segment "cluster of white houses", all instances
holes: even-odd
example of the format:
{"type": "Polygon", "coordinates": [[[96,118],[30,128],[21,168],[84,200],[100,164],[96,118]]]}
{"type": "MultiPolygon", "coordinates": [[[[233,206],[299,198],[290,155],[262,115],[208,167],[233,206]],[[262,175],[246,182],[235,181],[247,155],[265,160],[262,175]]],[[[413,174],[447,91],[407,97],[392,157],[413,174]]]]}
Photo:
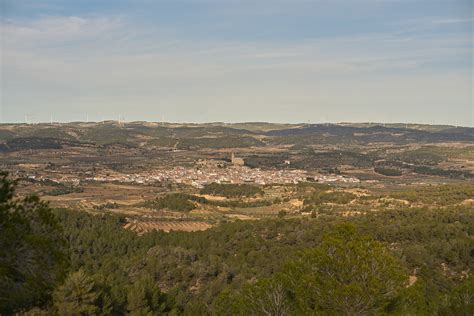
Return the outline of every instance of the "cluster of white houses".
{"type": "Polygon", "coordinates": [[[355,183],[360,181],[355,178],[338,175],[309,175],[306,171],[297,169],[263,170],[256,168],[250,168],[236,165],[228,167],[211,167],[211,166],[196,168],[192,168],[178,167],[170,169],[157,170],[136,174],[126,174],[103,176],[95,176],[89,180],[102,181],[106,182],[113,181],[144,184],[156,182],[166,182],[183,183],[199,187],[203,186],[210,183],[253,183],[261,185],[270,184],[284,184],[314,181],[323,183],[332,182],[338,182],[355,183]]]}
{"type": "Polygon", "coordinates": [[[167,182],[188,184],[199,188],[211,183],[252,183],[260,185],[271,184],[295,184],[301,182],[313,181],[323,183],[337,182],[352,183],[356,183],[360,181],[356,178],[332,174],[321,174],[309,173],[305,170],[288,168],[263,170],[258,168],[249,168],[244,165],[244,160],[232,154],[231,159],[231,164],[223,161],[215,160],[201,160],[196,163],[195,167],[180,167],[157,169],[139,173],[129,174],[104,170],[99,170],[93,173],[89,172],[83,173],[73,172],[69,174],[49,172],[47,177],[39,175],[34,176],[30,174],[30,178],[38,180],[47,180],[59,183],[68,183],[78,185],[82,181],[112,182],[146,184],[153,184],[159,182],[167,182]]]}

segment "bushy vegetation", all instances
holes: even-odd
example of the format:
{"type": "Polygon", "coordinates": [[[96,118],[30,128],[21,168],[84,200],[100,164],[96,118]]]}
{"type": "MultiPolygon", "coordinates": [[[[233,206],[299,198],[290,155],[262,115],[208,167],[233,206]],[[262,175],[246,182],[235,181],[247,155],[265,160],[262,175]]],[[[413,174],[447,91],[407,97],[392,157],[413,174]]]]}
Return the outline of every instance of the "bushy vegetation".
{"type": "MultiPolygon", "coordinates": [[[[96,293],[109,298],[114,310],[121,313],[128,311],[131,294],[127,294],[135,280],[151,275],[155,284],[166,293],[160,300],[164,310],[194,314],[210,313],[220,314],[223,300],[229,308],[235,304],[225,300],[227,294],[237,305],[242,294],[249,286],[253,295],[266,292],[258,288],[280,281],[271,277],[282,273],[290,276],[289,271],[305,271],[303,264],[308,260],[308,267],[324,259],[325,247],[336,247],[342,253],[369,261],[372,257],[351,252],[357,244],[374,245],[360,250],[369,253],[382,251],[384,260],[389,256],[400,273],[405,275],[419,268],[417,288],[409,288],[421,300],[413,303],[413,294],[402,291],[370,307],[396,313],[395,309],[415,309],[429,304],[432,313],[440,308],[444,301],[439,301],[439,297],[450,297],[451,289],[457,286],[459,277],[444,275],[441,264],[446,263],[453,274],[459,276],[472,265],[470,254],[471,244],[469,233],[473,228],[474,216],[467,208],[452,211],[438,210],[405,210],[397,212],[383,212],[363,217],[343,220],[335,217],[310,220],[264,220],[257,222],[240,222],[225,224],[208,231],[193,233],[176,232],[168,234],[160,233],[150,233],[139,237],[128,231],[122,229],[120,217],[109,215],[99,217],[78,212],[61,211],[60,216],[71,244],[71,271],[76,271],[83,267],[85,272],[95,280],[96,293]],[[347,237],[355,243],[348,242],[338,227],[344,222],[352,224],[347,237]],[[387,250],[388,245],[398,245],[391,250],[387,250]],[[285,253],[285,259],[281,259],[281,253],[285,253]],[[300,268],[288,269],[295,265],[300,268]]],[[[303,289],[303,285],[293,288],[285,283],[283,289],[288,297],[302,301],[297,304],[293,300],[287,307],[294,308],[316,307],[310,293],[294,295],[303,289]]],[[[329,260],[326,264],[342,273],[355,263],[346,261],[341,259],[340,266],[329,260]]],[[[322,278],[322,276],[309,274],[297,277],[298,282],[311,282],[312,278],[322,278]]],[[[324,286],[323,290],[331,292],[329,279],[320,279],[314,286],[324,286]]],[[[384,280],[376,289],[393,279],[389,272],[385,277],[374,276],[373,281],[384,280]]],[[[374,292],[364,291],[364,295],[377,296],[379,289],[374,292]]],[[[332,303],[328,300],[322,308],[329,310],[332,303]]],[[[356,283],[358,274],[350,273],[352,277],[356,283]]]]}
{"type": "Polygon", "coordinates": [[[158,138],[155,138],[148,141],[147,140],[147,144],[148,146],[167,147],[173,147],[177,144],[179,140],[174,138],[168,137],[162,137],[158,138]]]}
{"type": "Polygon", "coordinates": [[[188,212],[195,209],[195,204],[191,201],[196,199],[192,195],[181,193],[174,193],[172,194],[168,194],[155,200],[145,202],[142,206],[157,210],[166,209],[183,212],[188,212]]]}
{"type": "Polygon", "coordinates": [[[14,189],[15,183],[7,178],[7,173],[0,173],[0,313],[9,314],[16,310],[31,306],[46,304],[50,299],[52,290],[62,279],[65,271],[67,260],[65,249],[65,243],[60,226],[46,203],[40,201],[37,197],[31,196],[21,199],[16,199],[14,189]]]}
{"type": "Polygon", "coordinates": [[[306,169],[323,168],[334,168],[339,167],[342,165],[349,165],[362,168],[372,167],[374,159],[374,157],[369,156],[369,155],[351,151],[342,151],[334,150],[336,151],[324,152],[316,152],[316,153],[307,155],[302,159],[294,162],[292,166],[296,168],[306,169]]]}
{"type": "MultiPolygon", "coordinates": [[[[206,231],[190,233],[182,232],[152,232],[139,236],[123,227],[125,220],[122,216],[104,213],[97,215],[68,210],[57,210],[54,217],[47,206],[34,197],[14,202],[11,182],[3,178],[1,211],[0,288],[2,292],[0,310],[4,314],[39,307],[44,311],[60,315],[75,313],[106,315],[155,315],[159,314],[216,315],[290,315],[323,314],[466,315],[472,314],[472,256],[474,224],[474,214],[469,206],[383,210],[358,217],[323,215],[313,218],[291,219],[283,216],[279,219],[225,223],[206,231]],[[408,275],[417,278],[408,284],[408,275]]],[[[200,198],[185,195],[187,201],[200,198]]],[[[442,191],[442,195],[450,195],[453,191],[442,191]]]]}
{"type": "Polygon", "coordinates": [[[386,167],[382,167],[378,166],[380,167],[375,167],[374,170],[377,173],[387,176],[400,176],[402,175],[402,171],[398,169],[390,168],[386,167]]]}
{"type": "Polygon", "coordinates": [[[252,155],[245,158],[245,164],[252,168],[282,168],[286,166],[284,161],[289,159],[288,154],[271,154],[267,155],[252,155]]]}
{"type": "Polygon", "coordinates": [[[229,315],[263,315],[267,314],[276,315],[312,315],[317,314],[352,315],[379,314],[394,311],[395,302],[402,294],[405,287],[408,283],[408,275],[406,270],[398,259],[381,243],[367,236],[357,234],[353,226],[338,226],[334,231],[324,235],[321,242],[316,248],[304,250],[298,254],[283,267],[280,272],[266,279],[262,279],[255,283],[248,283],[242,289],[229,293],[223,293],[217,301],[217,308],[222,308],[221,313],[229,315]]]}
{"type": "Polygon", "coordinates": [[[228,136],[226,137],[213,137],[191,138],[184,138],[180,139],[176,146],[180,149],[203,148],[241,148],[257,146],[263,146],[264,143],[255,138],[251,137],[241,136],[228,136]]]}
{"type": "Polygon", "coordinates": [[[221,207],[242,208],[247,208],[267,206],[274,204],[269,200],[256,200],[244,201],[237,199],[215,200],[209,200],[203,197],[182,193],[173,193],[160,198],[142,203],[141,206],[157,210],[166,209],[184,212],[188,212],[196,208],[196,203],[221,207]]]}
{"type": "Polygon", "coordinates": [[[76,138],[70,134],[69,134],[67,130],[62,130],[57,128],[51,127],[46,127],[44,128],[34,129],[22,131],[20,135],[24,137],[29,137],[50,138],[59,139],[72,141],[76,141],[76,138]]]}
{"type": "Polygon", "coordinates": [[[213,183],[207,185],[201,190],[200,194],[205,194],[223,196],[228,198],[251,197],[255,196],[258,194],[263,194],[263,190],[259,187],[254,185],[246,184],[221,184],[213,183]]]}
{"type": "Polygon", "coordinates": [[[233,200],[215,201],[211,201],[207,200],[202,202],[203,203],[209,204],[215,206],[223,207],[240,208],[251,208],[256,207],[269,206],[273,204],[273,202],[269,200],[257,200],[249,201],[233,200]]]}
{"type": "Polygon", "coordinates": [[[317,192],[322,192],[327,191],[331,189],[331,186],[327,184],[318,183],[312,182],[301,182],[295,185],[295,187],[297,191],[297,193],[302,194],[317,192]]]}
{"type": "Polygon", "coordinates": [[[93,208],[96,210],[103,210],[118,209],[120,205],[114,202],[107,202],[99,205],[95,205],[93,208]]]}
{"type": "Polygon", "coordinates": [[[446,156],[441,153],[434,147],[425,147],[414,150],[405,152],[399,156],[400,161],[401,160],[409,163],[418,164],[435,165],[441,162],[446,160],[446,156]]]}
{"type": "Polygon", "coordinates": [[[306,205],[318,205],[326,203],[342,204],[346,204],[350,202],[357,197],[353,194],[348,192],[340,191],[331,191],[327,192],[323,191],[318,191],[320,192],[316,192],[305,198],[304,203],[306,205]]]}
{"type": "Polygon", "coordinates": [[[467,199],[472,199],[474,196],[474,187],[468,184],[464,185],[458,185],[449,185],[429,186],[416,188],[400,192],[395,192],[391,194],[391,197],[406,200],[413,203],[435,204],[440,205],[451,205],[460,203],[467,199]]]}
{"type": "MultiPolygon", "coordinates": [[[[57,141],[65,140],[78,143],[92,143],[98,146],[113,143],[119,143],[137,146],[145,141],[151,146],[177,147],[181,149],[202,148],[232,148],[286,144],[300,146],[308,146],[324,144],[345,145],[357,144],[362,145],[369,143],[382,142],[397,144],[403,144],[416,142],[425,143],[431,143],[453,141],[461,141],[472,142],[472,129],[468,128],[448,129],[427,131],[401,128],[392,128],[377,126],[373,127],[330,125],[314,125],[301,128],[297,125],[270,124],[261,130],[252,124],[235,124],[231,127],[220,124],[207,124],[197,125],[191,124],[178,126],[168,125],[151,125],[139,122],[119,124],[112,121],[85,124],[79,122],[52,126],[43,124],[33,125],[11,125],[0,128],[0,141],[6,141],[24,138],[42,138],[57,141]]],[[[408,162],[411,161],[417,164],[429,164],[436,163],[450,157],[472,157],[473,147],[447,149],[440,146],[426,146],[403,154],[398,158],[408,162]]],[[[332,169],[336,164],[355,164],[369,166],[372,159],[361,154],[338,152],[339,158],[329,153],[318,153],[313,161],[308,157],[302,164],[307,166],[324,165],[332,169]],[[327,159],[327,163],[317,161],[327,159]]],[[[18,144],[11,146],[12,150],[20,150],[32,148],[25,145],[18,144]]],[[[46,148],[48,141],[38,148],[46,148]]],[[[271,165],[275,161],[267,160],[271,165]]],[[[39,141],[29,142],[34,145],[39,141]]],[[[258,163],[267,164],[262,161],[258,163]]]]}
{"type": "Polygon", "coordinates": [[[60,185],[62,186],[57,186],[56,188],[52,190],[47,192],[47,195],[53,196],[57,196],[62,195],[74,193],[81,193],[84,191],[83,188],[74,186],[60,185]]]}
{"type": "Polygon", "coordinates": [[[61,149],[65,142],[59,139],[53,138],[28,137],[27,137],[22,138],[16,138],[8,140],[4,143],[0,144],[0,152],[18,151],[22,150],[39,149],[61,149]]]}
{"type": "Polygon", "coordinates": [[[427,146],[415,150],[407,151],[399,155],[398,159],[411,163],[423,165],[435,165],[441,162],[445,161],[449,158],[472,158],[474,154],[474,146],[458,147],[453,146],[448,147],[442,146],[427,146]]]}
{"type": "Polygon", "coordinates": [[[91,128],[85,129],[80,137],[80,139],[100,145],[113,144],[127,144],[132,145],[137,143],[137,138],[142,136],[143,134],[139,131],[132,129],[125,128],[121,128],[118,126],[106,124],[98,125],[91,128]]]}
{"type": "Polygon", "coordinates": [[[447,170],[439,168],[432,167],[426,166],[417,166],[415,167],[414,167],[413,171],[419,174],[430,175],[431,175],[454,178],[474,178],[474,174],[470,172],[458,170],[447,170]]]}

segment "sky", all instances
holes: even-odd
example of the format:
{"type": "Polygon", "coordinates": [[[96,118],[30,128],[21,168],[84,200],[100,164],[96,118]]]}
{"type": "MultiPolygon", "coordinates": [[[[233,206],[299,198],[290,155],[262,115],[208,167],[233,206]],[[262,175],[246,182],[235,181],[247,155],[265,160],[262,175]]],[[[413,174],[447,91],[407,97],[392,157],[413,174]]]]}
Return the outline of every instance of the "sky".
{"type": "Polygon", "coordinates": [[[228,122],[259,121],[296,123],[341,122],[402,122],[473,126],[473,1],[466,0],[168,0],[0,0],[1,67],[0,72],[0,122],[24,122],[26,117],[31,122],[104,120],[111,119],[181,122],[228,122]]]}

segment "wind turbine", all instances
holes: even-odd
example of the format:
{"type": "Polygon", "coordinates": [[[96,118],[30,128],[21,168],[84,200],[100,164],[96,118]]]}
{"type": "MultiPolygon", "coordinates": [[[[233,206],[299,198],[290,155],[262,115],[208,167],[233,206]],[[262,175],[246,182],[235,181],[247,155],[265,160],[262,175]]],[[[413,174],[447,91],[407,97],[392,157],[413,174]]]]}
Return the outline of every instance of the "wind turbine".
{"type": "Polygon", "coordinates": [[[124,120],[121,114],[118,116],[118,125],[121,127],[123,124],[124,120]]]}

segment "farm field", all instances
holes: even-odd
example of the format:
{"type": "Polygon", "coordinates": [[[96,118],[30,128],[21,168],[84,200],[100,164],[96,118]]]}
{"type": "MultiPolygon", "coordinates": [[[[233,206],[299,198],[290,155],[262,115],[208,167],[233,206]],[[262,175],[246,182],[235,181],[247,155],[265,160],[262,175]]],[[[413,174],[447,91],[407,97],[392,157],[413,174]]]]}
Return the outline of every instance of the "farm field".
{"type": "Polygon", "coordinates": [[[86,0],[0,0],[0,316],[425,316],[474,316],[474,231],[473,0],[416,0],[281,0],[277,1],[141,0],[98,1],[86,0]]]}
{"type": "MultiPolygon", "coordinates": [[[[166,221],[176,220],[203,223],[198,229],[206,229],[227,221],[234,221],[238,219],[289,218],[316,216],[320,213],[363,214],[381,207],[390,208],[402,206],[405,201],[391,200],[391,193],[413,188],[446,185],[472,185],[474,177],[474,148],[472,144],[472,131],[463,129],[444,135],[441,128],[433,132],[420,126],[415,129],[394,127],[372,127],[341,125],[320,126],[264,124],[203,125],[131,123],[117,126],[114,122],[54,125],[1,125],[0,130],[4,144],[0,149],[0,165],[18,179],[17,193],[21,194],[36,193],[53,207],[75,209],[97,214],[109,213],[133,216],[136,222],[157,230],[169,231],[167,222],[146,223],[148,216],[162,217],[166,221]],[[340,204],[329,200],[319,203],[318,207],[308,204],[308,195],[315,194],[319,185],[326,191],[339,193],[363,190],[366,194],[340,204]],[[205,192],[204,188],[216,181],[229,187],[246,184],[260,188],[261,192],[253,196],[225,196],[217,192],[205,192]],[[178,203],[187,204],[184,211],[167,207],[153,208],[153,202],[177,194],[189,195],[178,203]],[[236,168],[230,159],[232,152],[241,157],[246,165],[236,168]],[[272,183],[273,179],[285,179],[287,173],[288,183],[272,183]],[[347,135],[354,140],[348,144],[347,135]],[[292,172],[299,172],[296,179],[292,172]]],[[[174,230],[194,230],[184,224],[175,226],[174,230]]],[[[470,203],[467,199],[458,203],[470,203]]]]}
{"type": "MultiPolygon", "coordinates": [[[[464,295],[472,277],[472,242],[474,199],[474,151],[472,130],[447,127],[414,126],[410,127],[343,125],[215,124],[205,125],[130,123],[103,122],[56,125],[0,125],[0,166],[5,172],[3,182],[14,181],[16,201],[26,209],[37,203],[36,209],[50,209],[63,233],[69,265],[68,282],[73,278],[88,279],[99,297],[95,302],[97,310],[108,310],[104,300],[110,300],[119,315],[126,314],[137,296],[140,307],[148,294],[158,298],[165,314],[210,315],[227,315],[229,308],[235,308],[237,315],[253,302],[247,295],[266,295],[275,290],[274,285],[285,286],[287,299],[304,290],[285,283],[288,278],[305,279],[313,276],[295,276],[289,266],[303,264],[299,256],[326,253],[325,247],[339,247],[345,254],[360,248],[363,258],[376,258],[382,267],[389,263],[400,276],[387,273],[378,277],[389,281],[400,280],[398,296],[390,300],[393,315],[424,315],[419,306],[430,306],[431,310],[452,309],[457,300],[457,293],[464,295]]],[[[59,284],[49,302],[58,300],[55,295],[64,289],[59,284]]],[[[311,267],[300,266],[297,271],[313,271],[311,267]]],[[[345,259],[330,265],[346,264],[345,259]]],[[[51,249],[62,250],[56,243],[51,249]]]]}

